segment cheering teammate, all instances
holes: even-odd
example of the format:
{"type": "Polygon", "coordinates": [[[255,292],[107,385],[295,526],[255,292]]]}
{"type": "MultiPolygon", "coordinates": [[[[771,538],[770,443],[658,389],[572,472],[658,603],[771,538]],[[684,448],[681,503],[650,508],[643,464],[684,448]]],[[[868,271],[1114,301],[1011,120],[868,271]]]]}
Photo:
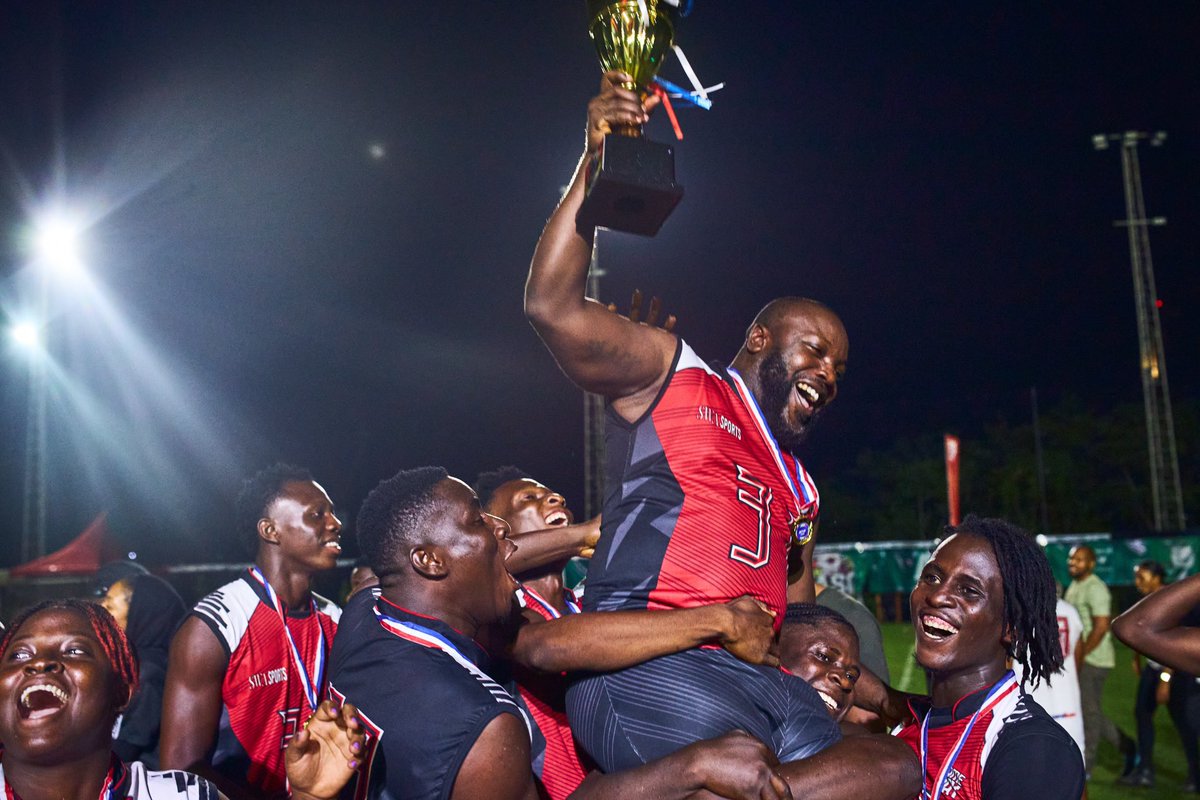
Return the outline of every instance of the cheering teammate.
{"type": "Polygon", "coordinates": [[[909,600],[916,637],[916,658],[930,677],[931,703],[911,703],[918,720],[899,733],[920,757],[925,786],[921,797],[966,800],[1077,800],[1085,789],[1082,755],[1071,737],[1023,689],[1023,683],[1048,680],[1063,664],[1056,620],[1053,575],[1045,555],[1024,531],[1004,521],[972,516],[952,528],[925,565],[909,600]],[[1007,666],[1009,657],[1025,665],[1021,682],[1007,666]]]}
{"type": "MultiPolygon", "coordinates": [[[[587,610],[684,608],[753,595],[776,613],[779,626],[786,608],[789,548],[801,550],[808,566],[819,501],[815,487],[794,454],[814,417],[834,399],[848,353],[847,335],[838,317],[821,303],[797,297],[774,300],[756,316],[730,369],[708,367],[687,345],[667,331],[630,322],[584,296],[594,231],[577,229],[575,217],[584,195],[584,168],[613,124],[644,122],[657,97],[642,103],[637,94],[620,87],[627,75],[610,71],[589,106],[586,152],[571,186],[545,228],[532,261],[525,296],[526,314],[566,374],[580,387],[609,397],[607,494],[601,538],[590,567],[584,605],[587,610]]],[[[605,770],[621,769],[671,752],[683,744],[741,728],[770,743],[784,761],[811,755],[840,737],[812,687],[777,670],[746,665],[718,649],[687,651],[620,672],[583,679],[572,688],[568,707],[577,738],[605,770]],[[695,704],[697,694],[710,695],[711,703],[695,704]]],[[[796,600],[813,600],[811,570],[806,568],[796,600]]]]}
{"type": "MultiPolygon", "coordinates": [[[[360,545],[381,582],[379,593],[361,592],[350,600],[330,661],[332,694],[356,704],[371,740],[355,798],[450,798],[454,800],[532,800],[540,795],[533,771],[556,767],[532,756],[545,747],[544,736],[477,639],[485,627],[505,622],[514,611],[516,583],[504,565],[514,549],[504,520],[484,512],[471,489],[439,468],[429,467],[400,473],[376,487],[363,504],[357,526],[360,545]]],[[[766,747],[745,734],[732,733],[717,740],[693,745],[667,759],[617,775],[554,775],[562,780],[548,796],[582,798],[683,798],[703,789],[731,798],[787,798],[788,788],[771,770],[778,763],[766,747]]],[[[613,650],[608,636],[581,637],[572,657],[585,658],[592,650],[613,650]]],[[[577,617],[537,626],[546,629],[585,621],[577,617]]]]}
{"type": "Polygon", "coordinates": [[[244,575],[199,601],[172,641],[165,692],[160,759],[165,768],[189,769],[210,776],[230,797],[286,795],[283,750],[299,725],[315,710],[325,689],[324,668],[340,612],[335,605],[309,591],[313,574],[336,566],[342,526],[324,489],[303,469],[277,463],[246,481],[238,500],[239,531],[257,539],[255,562],[244,575]]]}

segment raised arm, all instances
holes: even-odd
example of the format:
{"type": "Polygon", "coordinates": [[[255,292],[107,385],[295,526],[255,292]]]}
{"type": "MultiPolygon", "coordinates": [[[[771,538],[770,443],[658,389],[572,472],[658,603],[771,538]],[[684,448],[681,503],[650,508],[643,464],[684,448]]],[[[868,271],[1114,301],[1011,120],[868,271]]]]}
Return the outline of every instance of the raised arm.
{"type": "Polygon", "coordinates": [[[613,399],[615,411],[632,420],[648,406],[668,372],[676,347],[675,337],[662,329],[638,323],[609,312],[605,306],[584,296],[595,230],[577,230],[576,216],[585,194],[585,170],[589,157],[598,151],[613,123],[642,124],[659,99],[653,95],[643,103],[636,94],[619,86],[630,77],[619,72],[608,72],[602,79],[600,94],[588,104],[587,146],[568,190],[545,227],[534,254],[525,290],[525,313],[567,376],[581,388],[613,399]]]}
{"type": "Polygon", "coordinates": [[[233,800],[255,798],[256,794],[246,785],[237,783],[212,768],[208,760],[216,738],[222,707],[222,686],[228,658],[216,636],[201,619],[193,616],[185,621],[172,641],[164,692],[160,747],[160,768],[183,770],[195,773],[213,781],[223,793],[233,800]]]}
{"type": "Polygon", "coordinates": [[[511,658],[526,667],[548,673],[575,671],[613,671],[709,643],[721,645],[742,660],[776,666],[779,658],[769,650],[774,639],[773,614],[754,598],[743,597],[729,603],[674,610],[638,611],[620,611],[574,614],[548,622],[531,617],[517,632],[511,648],[511,658]]]}
{"type": "Polygon", "coordinates": [[[600,534],[600,516],[580,523],[511,535],[510,539],[517,545],[517,550],[508,558],[506,565],[510,572],[517,575],[577,556],[591,558],[600,534]]]}
{"type": "Polygon", "coordinates": [[[1181,627],[1188,613],[1200,603],[1200,574],[1186,578],[1152,593],[1115,619],[1112,629],[1117,638],[1135,650],[1165,665],[1193,674],[1200,673],[1200,628],[1181,627]]]}

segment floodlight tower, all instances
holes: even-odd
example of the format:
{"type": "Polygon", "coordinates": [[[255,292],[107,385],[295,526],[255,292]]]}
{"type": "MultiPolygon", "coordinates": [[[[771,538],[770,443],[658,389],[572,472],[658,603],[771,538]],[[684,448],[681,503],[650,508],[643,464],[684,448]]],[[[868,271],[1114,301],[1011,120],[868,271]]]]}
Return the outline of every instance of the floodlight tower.
{"type": "MultiPolygon", "coordinates": [[[[604,398],[596,394],[584,392],[584,518],[591,519],[602,511],[605,456],[604,429],[604,398]]],[[[599,280],[605,274],[599,264],[597,243],[594,243],[592,252],[587,284],[587,296],[599,302],[599,280]]]]}
{"type": "Polygon", "coordinates": [[[1128,132],[1093,135],[1093,144],[1096,150],[1106,150],[1112,142],[1120,145],[1121,159],[1127,217],[1113,224],[1127,229],[1133,278],[1137,321],[1155,530],[1184,530],[1186,524],[1160,320],[1148,231],[1148,227],[1166,225],[1164,217],[1147,218],[1144,205],[1138,153],[1139,142],[1146,141],[1153,147],[1161,146],[1166,137],[1166,132],[1128,132]]]}

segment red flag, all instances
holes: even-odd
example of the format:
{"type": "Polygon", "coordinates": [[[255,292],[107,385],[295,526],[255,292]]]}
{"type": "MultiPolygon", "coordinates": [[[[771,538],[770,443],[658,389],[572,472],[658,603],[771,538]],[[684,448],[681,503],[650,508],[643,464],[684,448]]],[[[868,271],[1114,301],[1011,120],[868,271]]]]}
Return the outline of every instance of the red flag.
{"type": "Polygon", "coordinates": [[[949,525],[957,526],[960,522],[959,489],[959,456],[960,442],[958,437],[948,434],[944,434],[944,442],[949,518],[949,525]]]}

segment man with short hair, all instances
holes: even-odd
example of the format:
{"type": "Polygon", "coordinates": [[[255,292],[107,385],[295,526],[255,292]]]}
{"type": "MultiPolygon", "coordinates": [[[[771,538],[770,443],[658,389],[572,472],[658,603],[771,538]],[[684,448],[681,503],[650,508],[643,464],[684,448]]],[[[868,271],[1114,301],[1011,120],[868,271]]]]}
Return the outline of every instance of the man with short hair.
{"type": "Polygon", "coordinates": [[[1104,714],[1101,704],[1104,684],[1115,663],[1115,652],[1110,631],[1112,615],[1112,602],[1110,590],[1094,572],[1096,565],[1096,553],[1089,545],[1077,545],[1069,551],[1068,571],[1072,579],[1064,597],[1079,613],[1083,626],[1084,641],[1079,651],[1082,655],[1079,678],[1084,727],[1085,748],[1084,753],[1085,769],[1089,776],[1095,763],[1097,749],[1101,737],[1109,742],[1126,758],[1122,775],[1132,772],[1136,757],[1136,747],[1133,741],[1104,714]]]}
{"type": "MultiPolygon", "coordinates": [[[[360,546],[380,581],[378,593],[361,592],[350,601],[331,656],[331,693],[356,704],[370,739],[355,798],[448,798],[452,800],[532,800],[540,795],[532,769],[532,754],[542,735],[484,648],[475,640],[485,627],[505,622],[514,611],[516,582],[504,566],[514,549],[505,521],[483,511],[472,489],[437,466],[401,472],[375,487],[360,509],[357,528],[360,546]]],[[[618,775],[590,774],[570,795],[574,798],[683,798],[704,789],[728,798],[784,798],[787,788],[771,770],[777,762],[767,748],[747,735],[735,732],[717,741],[695,745],[659,762],[618,775]]]]}
{"type": "Polygon", "coordinates": [[[212,778],[229,797],[285,797],[287,792],[283,754],[288,741],[315,710],[326,688],[324,668],[340,614],[336,605],[310,591],[313,575],[336,566],[342,525],[326,492],[305,469],[278,463],[247,479],[238,498],[238,529],[257,552],[252,566],[240,577],[199,601],[172,641],[163,702],[161,762],[165,769],[186,769],[212,778]]]}
{"type": "MultiPolygon", "coordinates": [[[[672,333],[620,317],[584,295],[595,231],[577,227],[576,216],[585,194],[586,172],[613,126],[642,124],[657,101],[622,88],[630,76],[610,71],[589,106],[586,149],[570,187],[546,226],[535,252],[526,285],[525,313],[567,376],[583,389],[608,397],[606,495],[601,538],[590,566],[583,607],[590,611],[687,608],[752,595],[775,613],[777,628],[786,611],[789,555],[803,567],[796,599],[812,601],[811,552],[819,504],[815,486],[795,455],[814,418],[833,400],[848,357],[848,337],[837,315],[818,301],[799,297],[774,299],[758,313],[730,367],[709,366],[672,333]]],[[[617,672],[578,679],[567,698],[575,736],[605,770],[619,769],[671,752],[682,744],[740,727],[771,743],[783,761],[811,755],[840,738],[814,689],[777,669],[745,665],[718,649],[688,651],[617,672]],[[703,692],[712,702],[693,702],[703,692]]]]}

